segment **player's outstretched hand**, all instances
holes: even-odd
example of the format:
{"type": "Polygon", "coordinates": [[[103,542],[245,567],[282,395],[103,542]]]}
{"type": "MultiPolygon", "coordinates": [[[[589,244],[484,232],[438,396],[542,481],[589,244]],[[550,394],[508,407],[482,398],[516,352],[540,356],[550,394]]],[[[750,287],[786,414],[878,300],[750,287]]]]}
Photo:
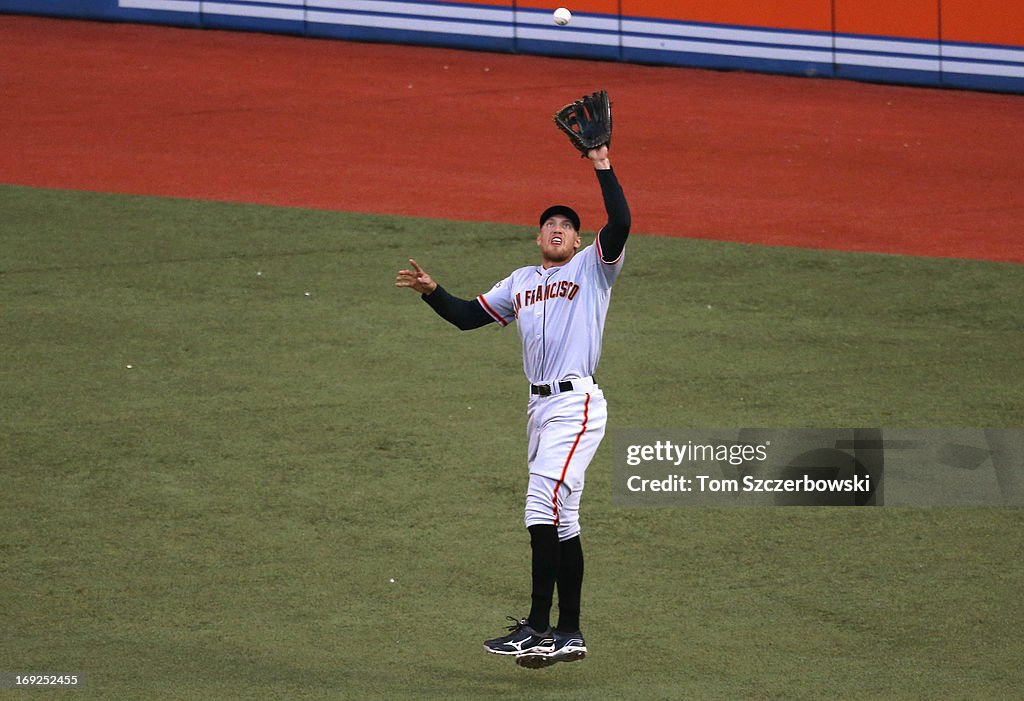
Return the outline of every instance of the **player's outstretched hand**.
{"type": "Polygon", "coordinates": [[[420,267],[415,260],[411,259],[409,261],[413,268],[413,270],[404,269],[399,271],[396,279],[395,286],[410,288],[422,294],[430,295],[437,287],[437,283],[433,281],[429,274],[420,267]]]}
{"type": "Polygon", "coordinates": [[[605,170],[610,169],[609,150],[607,144],[594,149],[592,149],[587,152],[587,156],[593,163],[595,169],[605,170]]]}

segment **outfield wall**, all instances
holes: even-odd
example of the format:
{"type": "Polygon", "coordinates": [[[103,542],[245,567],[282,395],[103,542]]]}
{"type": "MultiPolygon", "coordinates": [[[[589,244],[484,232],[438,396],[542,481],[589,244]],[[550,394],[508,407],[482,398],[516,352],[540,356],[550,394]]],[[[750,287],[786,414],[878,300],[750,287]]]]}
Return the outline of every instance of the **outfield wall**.
{"type": "Polygon", "coordinates": [[[263,31],[317,37],[432,45],[723,69],[734,69],[1024,93],[1024,2],[1017,0],[794,0],[754,3],[743,0],[576,0],[566,3],[575,14],[568,28],[555,27],[550,14],[556,3],[531,0],[480,0],[476,3],[375,0],[0,0],[0,12],[170,24],[182,26],[263,31]]]}

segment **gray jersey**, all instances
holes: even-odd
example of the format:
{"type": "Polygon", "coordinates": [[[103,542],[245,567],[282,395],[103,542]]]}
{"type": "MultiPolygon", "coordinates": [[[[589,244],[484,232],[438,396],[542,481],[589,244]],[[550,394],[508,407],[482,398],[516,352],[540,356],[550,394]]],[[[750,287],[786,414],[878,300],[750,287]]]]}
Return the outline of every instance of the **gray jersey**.
{"type": "Polygon", "coordinates": [[[546,269],[539,265],[519,268],[476,300],[502,327],[516,320],[522,341],[525,374],[531,384],[547,384],[569,379],[593,376],[600,358],[603,330],[610,299],[611,288],[622,268],[624,253],[613,264],[602,261],[599,240],[580,251],[566,264],[546,269]]]}

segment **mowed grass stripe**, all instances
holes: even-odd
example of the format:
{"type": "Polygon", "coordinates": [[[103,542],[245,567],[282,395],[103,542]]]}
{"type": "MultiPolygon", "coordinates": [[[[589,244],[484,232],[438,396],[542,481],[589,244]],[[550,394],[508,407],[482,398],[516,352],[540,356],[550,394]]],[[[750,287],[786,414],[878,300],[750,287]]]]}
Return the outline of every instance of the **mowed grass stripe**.
{"type": "MultiPolygon", "coordinates": [[[[583,520],[587,557],[584,627],[592,652],[585,662],[532,673],[484,655],[479,642],[498,633],[504,616],[524,613],[528,548],[520,510],[525,478],[525,391],[515,330],[458,333],[407,291],[393,288],[394,272],[412,255],[450,290],[468,298],[536,257],[530,227],[488,225],[0,186],[0,283],[2,343],[3,568],[6,634],[0,640],[4,670],[67,670],[88,676],[82,698],[222,699],[479,698],[507,695],[545,699],[926,698],[1014,698],[1018,689],[1022,516],[1014,509],[618,509],[611,506],[609,450],[603,447],[588,474],[583,520]]],[[[824,252],[638,236],[613,296],[600,372],[615,427],[822,426],[1021,426],[1024,415],[1021,391],[1024,267],[996,263],[824,252]]]]}

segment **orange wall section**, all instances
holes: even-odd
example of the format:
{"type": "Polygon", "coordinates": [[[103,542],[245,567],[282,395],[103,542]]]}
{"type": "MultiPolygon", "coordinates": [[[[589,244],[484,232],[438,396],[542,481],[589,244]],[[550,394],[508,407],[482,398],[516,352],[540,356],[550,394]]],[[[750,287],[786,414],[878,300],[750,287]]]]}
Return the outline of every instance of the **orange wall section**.
{"type": "Polygon", "coordinates": [[[621,0],[623,16],[641,17],[705,23],[825,32],[832,32],[832,0],[777,0],[773,2],[741,0],[621,0]]]}
{"type": "Polygon", "coordinates": [[[518,0],[515,4],[516,8],[527,9],[545,9],[553,12],[558,7],[563,6],[575,13],[597,13],[615,15],[619,15],[619,0],[518,0]]]}
{"type": "Polygon", "coordinates": [[[1019,0],[941,0],[942,39],[946,41],[971,43],[998,44],[1020,47],[1024,47],[1024,3],[1019,0]]]}
{"type": "Polygon", "coordinates": [[[850,34],[918,39],[935,41],[939,39],[939,15],[938,0],[901,0],[897,5],[891,0],[835,0],[835,31],[840,34],[850,34]]]}

